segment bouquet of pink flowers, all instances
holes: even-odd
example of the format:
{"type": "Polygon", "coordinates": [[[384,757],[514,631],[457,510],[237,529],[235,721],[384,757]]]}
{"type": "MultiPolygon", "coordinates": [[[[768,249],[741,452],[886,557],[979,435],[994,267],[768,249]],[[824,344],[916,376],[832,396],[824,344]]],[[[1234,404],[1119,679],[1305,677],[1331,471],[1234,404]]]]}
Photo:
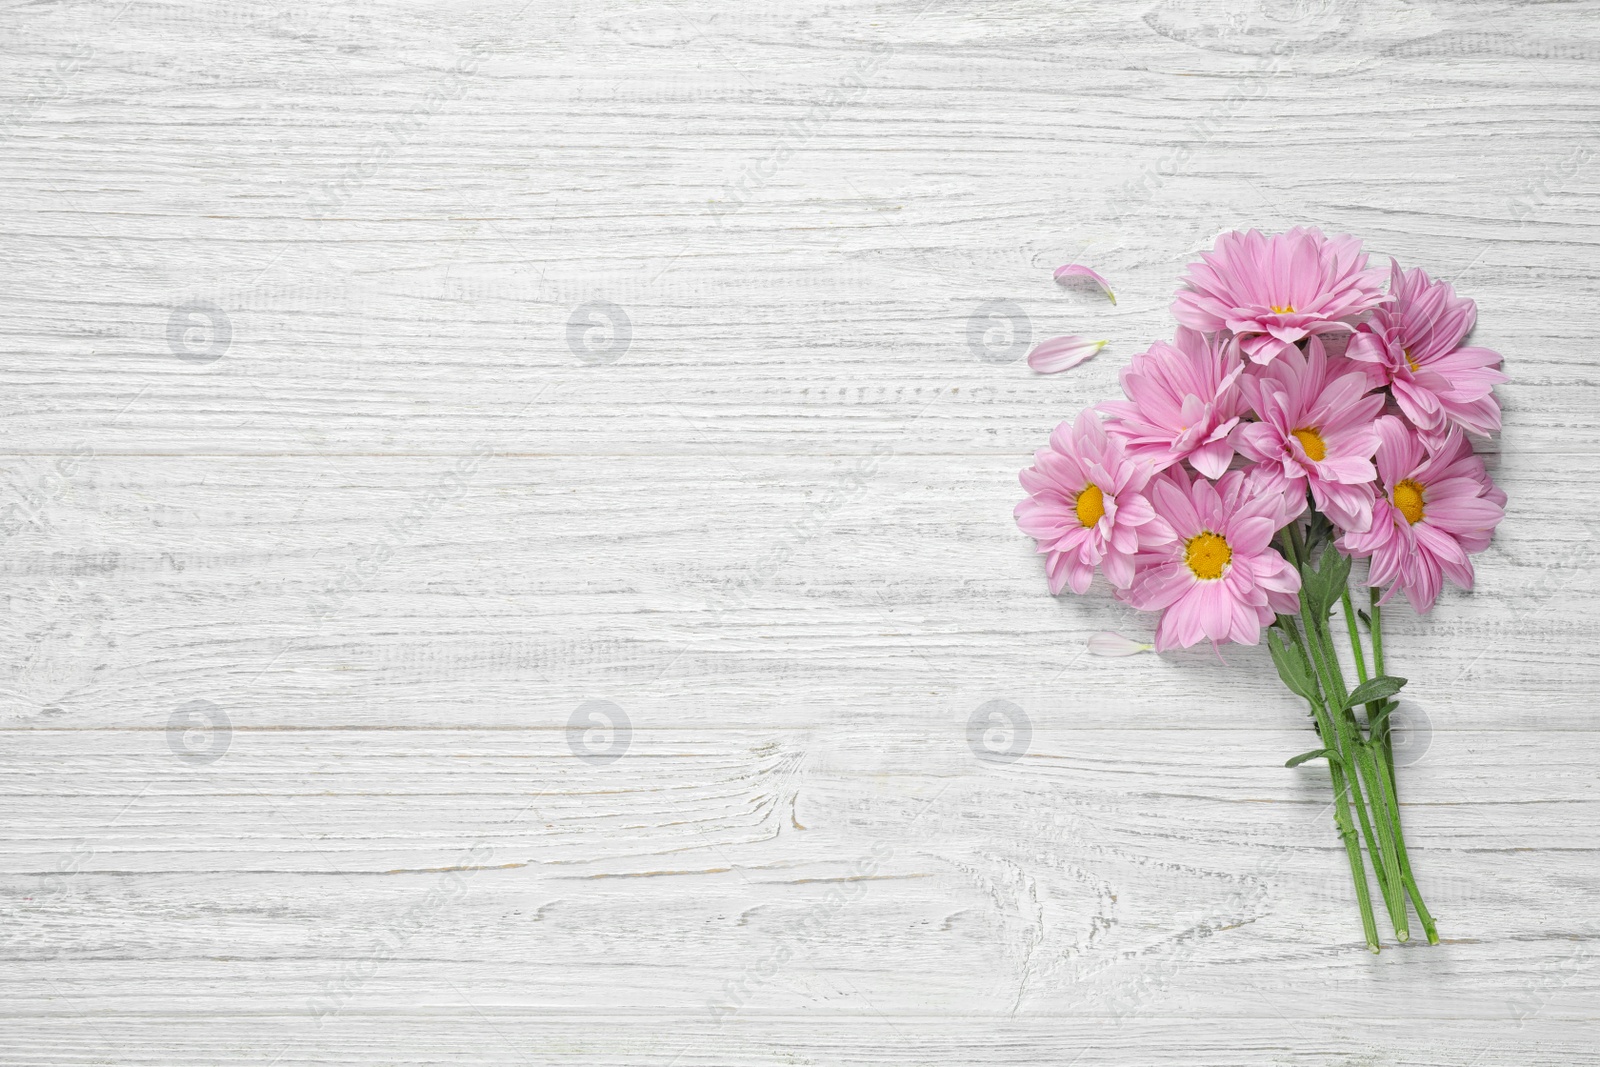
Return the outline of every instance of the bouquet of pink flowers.
{"type": "MultiPolygon", "coordinates": [[[[1308,702],[1321,745],[1287,763],[1326,759],[1367,943],[1380,948],[1361,844],[1399,941],[1409,941],[1408,900],[1431,944],[1439,937],[1413,876],[1400,823],[1389,718],[1405,680],[1385,673],[1381,609],[1398,590],[1418,613],[1431,609],[1445,580],[1470,591],[1474,575],[1471,556],[1486,547],[1507,503],[1465,435],[1498,431],[1499,354],[1463,343],[1475,320],[1475,304],[1418,269],[1384,271],[1370,267],[1358,239],[1299,227],[1281,235],[1230,232],[1190,267],[1171,309],[1179,325],[1171,342],[1156,342],[1120,372],[1124,399],[1104,402],[1059,425],[1020,478],[1028,497],[1014,511],[1020,528],[1038,541],[1052,593],[1089,591],[1097,567],[1121,601],[1160,615],[1154,639],[1157,652],[1202,642],[1266,643],[1284,685],[1308,702]],[[1351,602],[1352,560],[1366,559],[1364,611],[1351,602]],[[1346,633],[1356,685],[1351,686],[1334,637],[1346,633]]],[[[1038,369],[1063,369],[1099,347],[1064,338],[1042,343],[1029,360],[1038,369]]],[[[1090,269],[1072,264],[1056,277],[1087,276],[1106,284],[1090,269]]]]}

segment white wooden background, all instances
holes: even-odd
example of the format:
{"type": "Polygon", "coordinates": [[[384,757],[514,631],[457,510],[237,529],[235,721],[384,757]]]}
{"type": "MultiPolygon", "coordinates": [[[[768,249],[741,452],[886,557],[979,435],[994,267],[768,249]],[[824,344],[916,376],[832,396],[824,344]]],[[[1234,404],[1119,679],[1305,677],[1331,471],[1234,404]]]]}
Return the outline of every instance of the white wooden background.
{"type": "Polygon", "coordinates": [[[1,445],[0,1062],[8,1064],[1243,1064],[1600,1064],[1600,766],[1595,559],[1600,198],[1600,2],[799,0],[712,4],[680,0],[368,0],[331,4],[188,0],[9,0],[0,16],[1,445]],[[1456,281],[1480,305],[1479,341],[1506,353],[1506,431],[1490,460],[1512,499],[1473,596],[1449,593],[1429,619],[1391,612],[1391,668],[1414,686],[1401,788],[1415,863],[1445,940],[1365,952],[1319,766],[1281,767],[1312,735],[1259,648],[1103,660],[1082,653],[1093,631],[1150,632],[1105,595],[1051,600],[1031,544],[1012,525],[1017,472],[1056,421],[1111,392],[1128,356],[1172,328],[1167,309],[1182,264],[1225,228],[1316,223],[1456,281]],[[1102,355],[1067,376],[1040,378],[1019,359],[1026,344],[1062,332],[1112,338],[1102,355]],[[1068,260],[1094,264],[1118,286],[1118,305],[1050,278],[1068,260]],[[990,700],[1020,709],[1017,731],[968,729],[990,700]]]}

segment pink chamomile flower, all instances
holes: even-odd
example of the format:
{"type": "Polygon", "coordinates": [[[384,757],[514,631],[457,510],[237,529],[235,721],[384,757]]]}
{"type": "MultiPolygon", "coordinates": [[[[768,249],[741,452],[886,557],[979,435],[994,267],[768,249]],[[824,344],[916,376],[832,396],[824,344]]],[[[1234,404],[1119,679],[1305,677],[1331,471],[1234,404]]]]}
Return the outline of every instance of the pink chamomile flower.
{"type": "Polygon", "coordinates": [[[1113,587],[1124,588],[1134,579],[1134,556],[1156,515],[1143,493],[1151,474],[1148,466],[1130,459],[1121,441],[1108,435],[1092,407],[1080,413],[1074,424],[1060,423],[1050,436],[1050,447],[1035,453],[1034,466],[1020,472],[1020,482],[1030,496],[1015,507],[1015,519],[1022,530],[1037,540],[1039,553],[1045,554],[1049,589],[1055,595],[1065,587],[1080,595],[1090,588],[1095,567],[1100,564],[1113,587]]]}
{"type": "Polygon", "coordinates": [[[1475,323],[1476,308],[1473,300],[1457,297],[1449,282],[1433,282],[1421,268],[1404,271],[1391,259],[1390,292],[1392,303],[1379,307],[1350,340],[1346,355],[1373,366],[1407,418],[1431,437],[1441,437],[1450,422],[1485,436],[1500,429],[1500,412],[1492,387],[1509,379],[1497,369],[1502,357],[1491,349],[1461,345],[1475,323]]]}
{"type": "Polygon", "coordinates": [[[1294,348],[1296,342],[1313,335],[1351,331],[1357,318],[1388,298],[1382,292],[1382,268],[1370,269],[1358,239],[1348,236],[1325,237],[1318,228],[1298,227],[1268,238],[1256,230],[1227,232],[1218,238],[1212,251],[1201,254],[1201,262],[1190,264],[1184,280],[1187,287],[1178,293],[1171,310],[1181,324],[1208,334],[1226,329],[1238,335],[1243,353],[1256,363],[1266,363],[1294,348]]]}
{"type": "Polygon", "coordinates": [[[1451,428],[1441,440],[1431,443],[1395,415],[1378,419],[1379,446],[1376,459],[1382,492],[1375,505],[1372,525],[1366,533],[1345,532],[1338,544],[1352,556],[1371,558],[1368,583],[1374,586],[1390,585],[1385,601],[1399,589],[1419,614],[1430,610],[1440,593],[1444,576],[1464,590],[1472,589],[1475,574],[1469,556],[1485,549],[1503,516],[1506,495],[1493,485],[1482,462],[1459,429],[1451,428]]]}
{"type": "Polygon", "coordinates": [[[1108,415],[1107,430],[1124,439],[1131,455],[1151,463],[1157,472],[1186,459],[1204,476],[1217,479],[1227,470],[1235,451],[1229,435],[1247,409],[1239,384],[1244,365],[1235,343],[1221,336],[1210,339],[1190,328],[1179,326],[1171,343],[1158,342],[1135,357],[1119,376],[1127,401],[1107,401],[1100,406],[1108,415]]]}
{"type": "Polygon", "coordinates": [[[1384,406],[1382,394],[1370,394],[1371,382],[1360,370],[1339,374],[1332,370],[1319,339],[1312,337],[1305,355],[1294,349],[1240,383],[1259,421],[1243,424],[1234,431],[1234,443],[1241,455],[1258,462],[1282,482],[1286,491],[1303,493],[1308,486],[1317,507],[1342,529],[1364,532],[1371,524],[1376,471],[1372,459],[1379,443],[1374,421],[1384,406]]]}
{"type": "Polygon", "coordinates": [[[1181,464],[1154,478],[1150,485],[1151,498],[1168,541],[1139,553],[1137,577],[1121,598],[1139,610],[1163,611],[1154,640],[1158,652],[1203,641],[1258,644],[1262,626],[1269,624],[1276,614],[1298,611],[1299,573],[1270,545],[1283,512],[1282,496],[1260,480],[1251,480],[1244,471],[1231,471],[1216,482],[1190,479],[1181,464]]]}

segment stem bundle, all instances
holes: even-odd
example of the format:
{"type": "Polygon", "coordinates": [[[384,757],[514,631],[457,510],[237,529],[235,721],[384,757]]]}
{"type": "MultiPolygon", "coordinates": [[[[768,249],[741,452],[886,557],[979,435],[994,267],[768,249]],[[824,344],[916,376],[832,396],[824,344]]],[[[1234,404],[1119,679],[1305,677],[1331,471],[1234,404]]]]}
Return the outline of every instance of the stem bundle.
{"type": "Polygon", "coordinates": [[[1291,766],[1312,758],[1327,758],[1334,795],[1335,821],[1346,850],[1368,947],[1376,954],[1380,946],[1366,871],[1368,861],[1398,942],[1410,940],[1408,904],[1415,912],[1429,943],[1438,944],[1438,934],[1412,875],[1397,805],[1389,718],[1396,705],[1392,697],[1406,682],[1385,674],[1378,591],[1372,590],[1369,619],[1374,675],[1368,678],[1367,660],[1348,587],[1350,561],[1335,550],[1322,517],[1314,512],[1306,530],[1293,523],[1282,534],[1281,549],[1301,575],[1299,626],[1292,616],[1279,615],[1274,626],[1282,636],[1268,644],[1285,685],[1308,701],[1323,748],[1288,761],[1291,766]],[[1358,681],[1355,691],[1347,689],[1330,621],[1335,602],[1342,607],[1358,681]],[[1356,714],[1357,705],[1365,706],[1365,721],[1356,714]],[[1314,563],[1313,554],[1321,547],[1320,564],[1314,563]]]}

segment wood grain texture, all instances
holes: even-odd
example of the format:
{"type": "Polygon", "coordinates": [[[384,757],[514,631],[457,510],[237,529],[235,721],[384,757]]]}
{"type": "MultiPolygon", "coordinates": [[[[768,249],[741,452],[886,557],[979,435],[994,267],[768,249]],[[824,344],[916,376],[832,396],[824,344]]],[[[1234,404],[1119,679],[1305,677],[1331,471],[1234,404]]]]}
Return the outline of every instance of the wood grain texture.
{"type": "Polygon", "coordinates": [[[1596,1064],[1600,884],[1594,507],[1600,392],[1591,318],[1600,300],[1600,3],[1160,0],[1127,4],[934,0],[755,3],[362,0],[340,5],[62,0],[0,10],[0,349],[0,657],[0,1064],[1069,1064],[1596,1064]],[[1012,518],[1017,472],[1059,418],[1112,392],[1127,357],[1170,329],[1168,302],[1182,265],[1224,228],[1319,223],[1455,282],[1481,309],[1476,341],[1506,353],[1506,433],[1483,446],[1512,503],[1471,595],[1450,591],[1428,619],[1392,612],[1391,665],[1412,680],[1400,783],[1414,858],[1446,943],[1365,952],[1322,775],[1281,767],[1312,735],[1259,648],[1104,660],[1083,655],[1089,633],[1148,628],[1103,593],[1055,601],[1012,518]],[[1019,356],[1059,332],[1112,338],[1100,356],[1060,378],[1034,376],[1019,356]],[[1016,711],[1017,760],[980,759],[969,720],[996,699],[1016,711]],[[1090,262],[1114,281],[1118,304],[1049,279],[1064,261],[1090,262]]]}

